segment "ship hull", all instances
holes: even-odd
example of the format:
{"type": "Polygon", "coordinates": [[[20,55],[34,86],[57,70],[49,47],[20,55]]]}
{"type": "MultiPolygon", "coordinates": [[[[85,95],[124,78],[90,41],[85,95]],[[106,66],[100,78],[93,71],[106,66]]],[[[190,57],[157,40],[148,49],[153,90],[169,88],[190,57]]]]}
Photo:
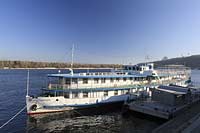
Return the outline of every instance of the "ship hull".
{"type": "MultiPolygon", "coordinates": [[[[114,107],[114,105],[119,106],[119,107],[128,101],[132,101],[136,99],[136,96],[134,95],[126,94],[124,95],[109,97],[101,99],[92,99],[88,98],[87,100],[79,99],[79,102],[72,102],[73,100],[72,98],[72,101],[68,99],[67,100],[63,97],[50,97],[45,98],[45,99],[41,97],[35,98],[30,97],[26,97],[27,107],[27,114],[29,115],[33,115],[49,113],[53,113],[69,111],[76,110],[83,110],[100,108],[103,109],[111,107],[111,106],[114,107]],[[60,101],[60,103],[55,104],[57,103],[54,101],[60,101]],[[82,103],[86,101],[88,101],[88,103],[82,103]],[[33,108],[34,107],[36,108],[33,108]]],[[[76,101],[75,99],[74,101],[76,101]]]]}

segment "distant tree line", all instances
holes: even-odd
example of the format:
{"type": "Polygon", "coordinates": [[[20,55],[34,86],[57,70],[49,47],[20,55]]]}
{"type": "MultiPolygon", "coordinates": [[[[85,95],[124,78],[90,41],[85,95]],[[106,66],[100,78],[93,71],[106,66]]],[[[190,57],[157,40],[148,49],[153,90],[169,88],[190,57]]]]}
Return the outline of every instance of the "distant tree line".
{"type": "MultiPolygon", "coordinates": [[[[70,68],[72,64],[68,63],[50,62],[42,62],[24,61],[15,61],[3,60],[5,61],[0,61],[0,68],[70,68]]],[[[175,64],[180,65],[184,65],[193,69],[200,69],[200,55],[191,55],[193,56],[175,58],[169,59],[166,57],[162,57],[164,58],[160,61],[155,61],[155,67],[157,67],[167,65],[175,64]]],[[[117,64],[88,64],[74,63],[73,67],[76,68],[121,68],[122,66],[123,65],[117,64]]]]}
{"type": "MultiPolygon", "coordinates": [[[[50,62],[41,62],[25,61],[15,61],[3,60],[5,61],[0,61],[0,68],[70,68],[71,66],[71,64],[69,63],[50,62]]],[[[88,64],[74,63],[73,68],[118,68],[122,66],[118,64],[88,64]]]]}

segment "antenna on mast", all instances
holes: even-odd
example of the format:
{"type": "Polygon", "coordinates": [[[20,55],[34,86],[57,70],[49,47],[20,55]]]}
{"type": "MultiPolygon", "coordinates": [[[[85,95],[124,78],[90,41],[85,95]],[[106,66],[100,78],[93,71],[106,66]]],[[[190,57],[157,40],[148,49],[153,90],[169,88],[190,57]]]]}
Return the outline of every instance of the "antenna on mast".
{"type": "Polygon", "coordinates": [[[27,92],[26,96],[28,96],[29,88],[29,70],[28,68],[27,79],[27,92]]]}

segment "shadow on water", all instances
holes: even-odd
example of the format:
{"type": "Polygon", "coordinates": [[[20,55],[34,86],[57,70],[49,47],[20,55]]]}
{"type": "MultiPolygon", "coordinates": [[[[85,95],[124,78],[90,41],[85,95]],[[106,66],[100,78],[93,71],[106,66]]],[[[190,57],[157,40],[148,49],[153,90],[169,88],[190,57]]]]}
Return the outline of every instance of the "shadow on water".
{"type": "Polygon", "coordinates": [[[30,132],[99,132],[103,131],[112,132],[119,132],[119,128],[116,123],[116,122],[120,122],[120,110],[115,110],[107,111],[107,109],[100,110],[96,109],[90,109],[86,110],[80,110],[68,111],[60,113],[44,114],[32,116],[27,117],[27,131],[30,132]]]}
{"type": "Polygon", "coordinates": [[[68,111],[60,113],[44,114],[33,116],[29,116],[27,119],[27,132],[49,132],[53,133],[56,132],[73,132],[84,133],[82,132],[100,133],[98,132],[115,133],[122,132],[126,133],[139,132],[148,132],[159,126],[161,123],[158,122],[153,120],[148,120],[137,117],[129,113],[128,113],[124,115],[121,114],[121,107],[117,106],[113,107],[109,106],[111,107],[100,108],[102,109],[93,108],[82,110],[68,111]]]}

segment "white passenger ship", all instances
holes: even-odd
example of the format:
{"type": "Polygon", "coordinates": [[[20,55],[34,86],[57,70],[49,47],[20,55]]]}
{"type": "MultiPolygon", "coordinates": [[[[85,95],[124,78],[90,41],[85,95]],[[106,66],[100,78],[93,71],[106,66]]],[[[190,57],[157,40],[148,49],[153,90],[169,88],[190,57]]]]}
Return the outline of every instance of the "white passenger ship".
{"type": "Polygon", "coordinates": [[[169,84],[184,85],[190,78],[190,71],[188,68],[182,67],[182,69],[178,71],[173,69],[169,69],[165,70],[164,69],[158,70],[154,70],[154,63],[145,63],[147,64],[129,65],[124,65],[122,70],[113,70],[109,72],[73,73],[73,70],[71,69],[69,74],[48,74],[49,82],[47,89],[42,89],[43,93],[40,97],[30,97],[27,92],[26,100],[27,108],[27,112],[29,115],[36,114],[45,113],[60,112],[68,110],[87,108],[102,106],[110,104],[121,103],[128,101],[134,100],[138,94],[142,91],[149,92],[149,87],[163,84],[167,85],[169,84]]]}

